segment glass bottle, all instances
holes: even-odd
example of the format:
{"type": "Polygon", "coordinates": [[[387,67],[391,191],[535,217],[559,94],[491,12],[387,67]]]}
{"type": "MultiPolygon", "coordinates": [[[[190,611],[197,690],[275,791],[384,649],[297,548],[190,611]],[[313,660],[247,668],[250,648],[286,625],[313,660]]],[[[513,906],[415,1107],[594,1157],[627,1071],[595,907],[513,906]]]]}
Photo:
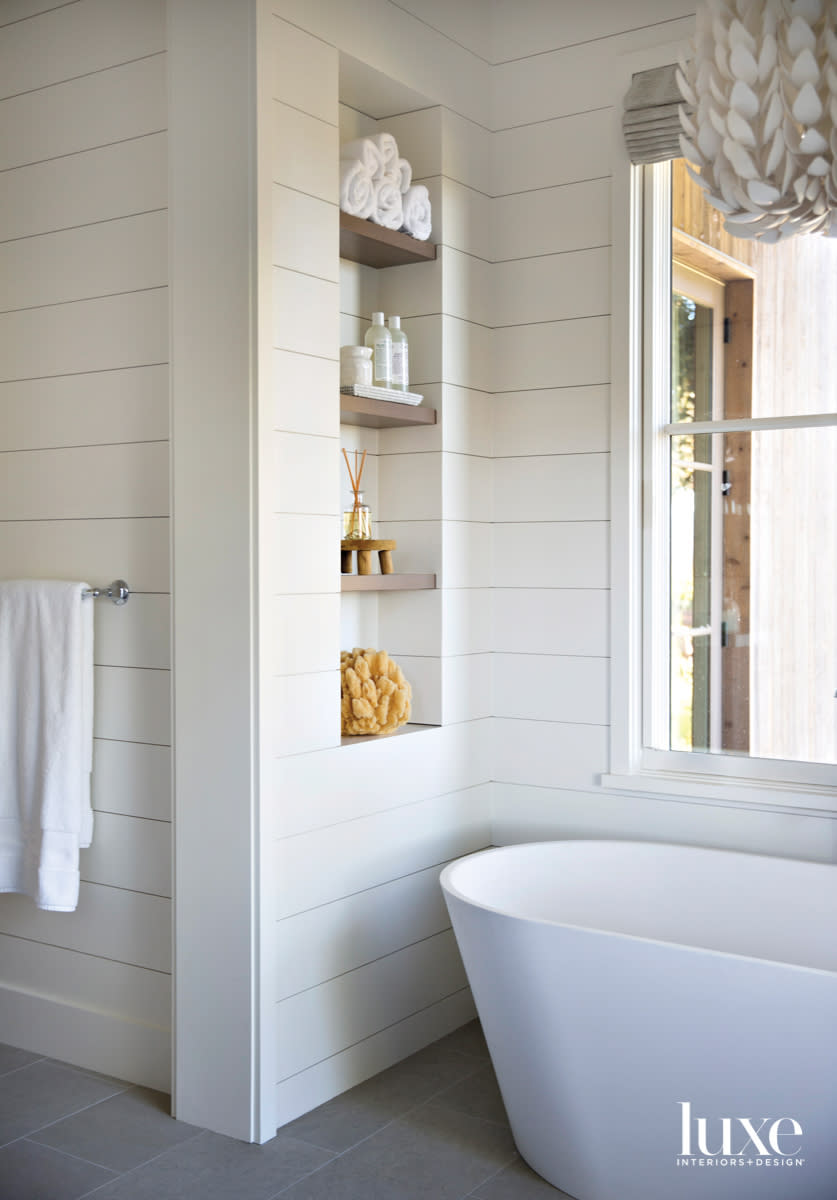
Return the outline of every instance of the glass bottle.
{"type": "Polygon", "coordinates": [[[343,539],[371,539],[371,510],[364,500],[364,494],[361,490],[352,494],[352,499],[343,514],[343,539]]]}
{"type": "Polygon", "coordinates": [[[373,349],[372,363],[373,367],[373,375],[372,382],[374,386],[390,387],[392,380],[392,337],[390,331],[384,324],[384,313],[375,311],[372,315],[372,325],[367,329],[364,340],[366,346],[373,349]]]}
{"type": "Polygon", "coordinates": [[[389,328],[392,340],[392,388],[403,391],[409,390],[409,375],[408,338],[401,328],[400,316],[391,316],[388,321],[389,328]]]}

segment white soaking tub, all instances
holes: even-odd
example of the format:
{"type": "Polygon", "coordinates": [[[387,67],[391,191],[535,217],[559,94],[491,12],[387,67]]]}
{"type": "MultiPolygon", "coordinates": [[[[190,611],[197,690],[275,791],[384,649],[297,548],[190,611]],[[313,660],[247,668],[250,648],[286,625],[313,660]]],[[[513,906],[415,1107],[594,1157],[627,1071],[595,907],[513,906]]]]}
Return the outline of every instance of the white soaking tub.
{"type": "Polygon", "coordinates": [[[556,841],[502,847],[467,856],[442,870],[442,886],[519,1152],[537,1173],[578,1200],[837,1200],[837,866],[675,845],[605,841],[556,841]]]}

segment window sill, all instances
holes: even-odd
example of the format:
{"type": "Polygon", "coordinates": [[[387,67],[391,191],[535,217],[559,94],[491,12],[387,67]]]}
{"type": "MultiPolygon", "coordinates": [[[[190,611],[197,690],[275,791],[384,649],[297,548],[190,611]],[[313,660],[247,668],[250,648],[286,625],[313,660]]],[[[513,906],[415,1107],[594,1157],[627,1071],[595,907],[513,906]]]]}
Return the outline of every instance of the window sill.
{"type": "Polygon", "coordinates": [[[769,811],[830,817],[837,815],[837,787],[754,781],[723,776],[709,777],[695,773],[644,770],[633,773],[607,773],[600,777],[601,786],[610,791],[701,803],[724,807],[757,808],[769,811]]]}

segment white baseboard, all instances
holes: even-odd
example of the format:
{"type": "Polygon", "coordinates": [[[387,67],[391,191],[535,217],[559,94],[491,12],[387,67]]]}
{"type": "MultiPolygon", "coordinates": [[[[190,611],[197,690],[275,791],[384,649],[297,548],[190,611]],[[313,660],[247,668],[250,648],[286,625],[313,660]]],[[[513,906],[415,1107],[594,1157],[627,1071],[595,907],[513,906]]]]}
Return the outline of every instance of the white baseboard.
{"type": "Polygon", "coordinates": [[[470,989],[466,988],[299,1073],[278,1083],[276,1093],[277,1126],[281,1126],[403,1059],[458,1028],[477,1016],[470,989]]]}
{"type": "Polygon", "coordinates": [[[169,1093],[171,1089],[171,1031],[139,1023],[114,1014],[79,1007],[53,998],[0,985],[0,1041],[25,1050],[63,1061],[83,1069],[107,1075],[169,1093]]]}

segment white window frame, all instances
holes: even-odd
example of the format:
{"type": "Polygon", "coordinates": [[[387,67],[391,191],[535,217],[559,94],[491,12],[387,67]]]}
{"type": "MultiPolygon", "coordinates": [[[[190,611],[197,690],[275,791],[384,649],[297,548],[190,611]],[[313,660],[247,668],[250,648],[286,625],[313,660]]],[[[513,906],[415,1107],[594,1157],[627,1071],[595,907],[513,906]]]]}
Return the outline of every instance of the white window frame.
{"type": "MultiPolygon", "coordinates": [[[[651,587],[650,579],[667,580],[667,551],[660,536],[650,536],[660,525],[660,511],[668,506],[669,427],[653,429],[644,418],[646,400],[658,414],[670,411],[670,294],[671,290],[670,189],[666,167],[632,167],[622,147],[616,150],[613,179],[613,288],[611,470],[611,640],[611,770],[600,778],[603,787],[624,792],[717,804],[821,815],[837,813],[837,766],[722,754],[654,750],[646,745],[649,728],[661,720],[660,705],[669,702],[649,661],[650,628],[667,628],[669,619],[665,587],[651,587]],[[652,476],[647,464],[657,463],[652,476]]],[[[823,421],[812,419],[807,422],[778,418],[774,421],[753,419],[728,424],[726,428],[766,428],[823,421]]]]}

